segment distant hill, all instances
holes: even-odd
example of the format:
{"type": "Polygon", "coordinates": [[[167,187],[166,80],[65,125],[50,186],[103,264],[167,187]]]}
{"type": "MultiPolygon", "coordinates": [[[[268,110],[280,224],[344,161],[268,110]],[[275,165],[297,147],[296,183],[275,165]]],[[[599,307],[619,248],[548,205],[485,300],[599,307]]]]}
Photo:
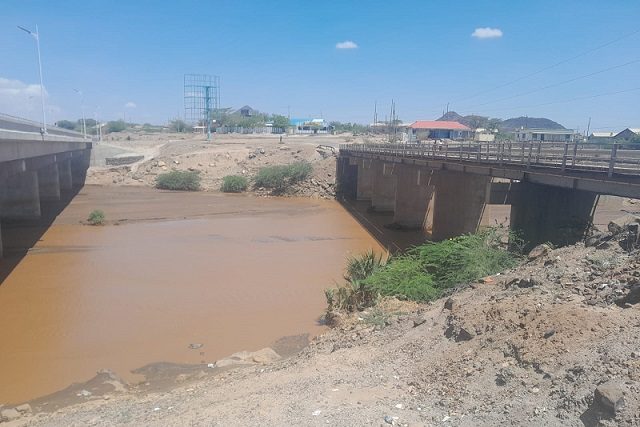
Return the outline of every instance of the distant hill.
{"type": "Polygon", "coordinates": [[[522,127],[529,128],[560,129],[565,129],[565,127],[555,121],[545,118],[522,117],[512,118],[504,120],[482,116],[473,115],[463,116],[451,110],[438,119],[438,121],[454,121],[465,125],[473,129],[478,128],[497,128],[502,131],[510,131],[522,128],[522,127]]]}
{"type": "Polygon", "coordinates": [[[545,129],[565,129],[565,127],[558,123],[552,120],[545,118],[521,117],[512,118],[502,121],[500,127],[504,130],[513,130],[522,128],[545,129]]]}

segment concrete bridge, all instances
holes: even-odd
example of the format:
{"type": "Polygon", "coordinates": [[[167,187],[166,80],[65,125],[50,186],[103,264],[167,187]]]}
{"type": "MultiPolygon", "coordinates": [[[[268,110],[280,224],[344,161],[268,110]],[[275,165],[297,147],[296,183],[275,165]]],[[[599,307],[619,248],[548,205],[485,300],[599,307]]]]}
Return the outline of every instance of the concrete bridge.
{"type": "MultiPolygon", "coordinates": [[[[0,222],[4,223],[9,222],[40,219],[52,205],[59,205],[61,200],[70,200],[71,196],[83,185],[90,162],[91,141],[83,138],[81,134],[66,130],[52,127],[48,134],[44,135],[40,133],[39,123],[2,116],[0,120],[0,222]]],[[[0,259],[3,253],[2,236],[0,231],[0,259]]]]}
{"type": "Polygon", "coordinates": [[[431,229],[431,239],[440,240],[477,231],[487,205],[499,204],[510,205],[510,228],[518,232],[531,245],[548,241],[557,244],[570,244],[581,239],[591,224],[599,195],[613,195],[640,199],[640,150],[628,150],[616,144],[610,149],[594,149],[587,145],[544,143],[478,143],[474,142],[452,143],[433,142],[428,144],[397,145],[389,144],[359,144],[341,145],[337,166],[337,188],[339,196],[360,200],[369,200],[374,211],[393,212],[393,224],[401,228],[431,229]]]}

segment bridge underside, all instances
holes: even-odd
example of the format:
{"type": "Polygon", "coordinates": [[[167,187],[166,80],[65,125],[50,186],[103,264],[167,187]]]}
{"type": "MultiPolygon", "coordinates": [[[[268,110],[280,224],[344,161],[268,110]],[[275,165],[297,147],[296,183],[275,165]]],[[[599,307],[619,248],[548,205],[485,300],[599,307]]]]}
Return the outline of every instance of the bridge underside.
{"type": "Polygon", "coordinates": [[[444,170],[426,165],[408,164],[358,156],[341,155],[336,165],[339,196],[371,201],[371,210],[383,212],[393,212],[393,225],[399,228],[423,230],[429,234],[431,239],[437,241],[477,231],[480,227],[487,209],[495,205],[510,205],[510,228],[521,236],[531,247],[539,243],[546,242],[562,245],[574,243],[582,239],[591,223],[597,194],[593,192],[559,187],[471,173],[467,171],[444,170]]]}
{"type": "MultiPolygon", "coordinates": [[[[75,150],[68,151],[0,162],[0,221],[4,227],[9,223],[30,221],[37,222],[43,218],[49,218],[54,211],[58,212],[60,203],[69,200],[78,189],[83,186],[90,160],[90,144],[76,144],[75,150]],[[87,148],[77,149],[78,145],[87,148]]],[[[2,233],[0,230],[0,259],[3,255],[2,233]]]]}

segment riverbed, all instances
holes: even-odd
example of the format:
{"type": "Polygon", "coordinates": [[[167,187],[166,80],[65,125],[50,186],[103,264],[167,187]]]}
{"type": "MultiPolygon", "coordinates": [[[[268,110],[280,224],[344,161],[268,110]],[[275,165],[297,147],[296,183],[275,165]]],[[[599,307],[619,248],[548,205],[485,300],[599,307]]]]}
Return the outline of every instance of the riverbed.
{"type": "Polygon", "coordinates": [[[336,201],[287,198],[263,198],[247,195],[169,192],[140,187],[113,187],[85,186],[0,286],[0,403],[17,403],[55,392],[72,383],[89,380],[100,369],[110,369],[132,383],[141,379],[130,371],[156,361],[192,364],[209,363],[240,350],[257,350],[271,345],[281,337],[318,334],[324,329],[319,320],[325,307],[323,290],[341,281],[346,257],[369,249],[382,250],[377,241],[336,201]],[[108,221],[103,227],[82,224],[93,209],[103,209],[108,221]]]}

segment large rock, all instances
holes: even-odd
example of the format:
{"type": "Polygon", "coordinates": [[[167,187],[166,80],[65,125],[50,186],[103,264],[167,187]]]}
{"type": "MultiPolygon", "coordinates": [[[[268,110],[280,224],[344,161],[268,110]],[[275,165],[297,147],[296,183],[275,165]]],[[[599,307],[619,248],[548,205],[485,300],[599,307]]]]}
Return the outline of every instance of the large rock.
{"type": "Polygon", "coordinates": [[[535,247],[529,252],[528,257],[529,260],[534,260],[543,257],[548,254],[548,253],[551,249],[550,245],[545,244],[541,244],[535,247]]]}
{"type": "Polygon", "coordinates": [[[0,413],[0,420],[5,421],[11,421],[20,418],[21,416],[20,411],[19,413],[16,409],[10,408],[12,409],[3,409],[0,413]]]}
{"type": "Polygon", "coordinates": [[[216,362],[216,367],[224,367],[237,365],[266,364],[279,360],[281,358],[272,348],[266,348],[253,352],[244,351],[235,353],[228,357],[220,360],[216,362]]]}
{"type": "Polygon", "coordinates": [[[598,404],[603,409],[613,414],[615,414],[624,404],[624,400],[622,387],[618,384],[613,382],[608,382],[596,387],[594,394],[594,402],[598,404]]]}

